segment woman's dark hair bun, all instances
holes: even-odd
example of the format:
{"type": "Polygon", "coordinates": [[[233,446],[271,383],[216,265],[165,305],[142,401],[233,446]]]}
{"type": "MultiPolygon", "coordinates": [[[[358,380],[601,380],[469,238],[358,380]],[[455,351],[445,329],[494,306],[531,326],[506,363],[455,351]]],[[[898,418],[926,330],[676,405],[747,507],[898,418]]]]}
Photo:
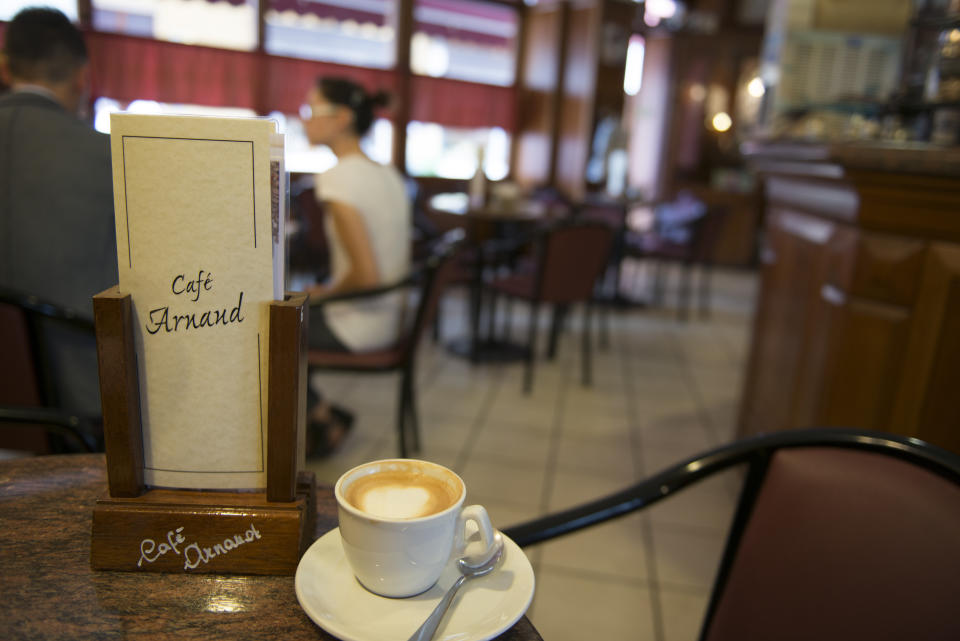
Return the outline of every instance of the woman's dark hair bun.
{"type": "Polygon", "coordinates": [[[387,107],[390,103],[390,94],[381,90],[369,94],[368,101],[372,108],[382,108],[387,107]]]}
{"type": "Polygon", "coordinates": [[[318,78],[317,87],[327,100],[335,104],[347,107],[354,113],[354,128],[358,136],[364,136],[372,125],[374,118],[373,109],[389,105],[389,94],[383,91],[368,93],[365,88],[352,80],[344,77],[327,76],[318,78]]]}

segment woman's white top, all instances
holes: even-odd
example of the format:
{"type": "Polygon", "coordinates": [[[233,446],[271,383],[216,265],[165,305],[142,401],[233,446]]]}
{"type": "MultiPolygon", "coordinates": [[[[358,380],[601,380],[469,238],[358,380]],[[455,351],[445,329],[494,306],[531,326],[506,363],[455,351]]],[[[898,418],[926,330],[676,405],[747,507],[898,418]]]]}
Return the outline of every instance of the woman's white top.
{"type": "MultiPolygon", "coordinates": [[[[340,159],[337,165],[316,177],[316,198],[321,202],[338,202],[351,206],[361,215],[368,234],[379,277],[379,285],[393,284],[406,277],[410,269],[411,254],[411,206],[403,180],[396,168],[379,164],[360,154],[353,154],[340,159]]],[[[322,306],[328,326],[347,347],[356,352],[370,351],[390,346],[396,341],[402,322],[404,293],[395,292],[369,300],[332,303],[322,306]]],[[[350,269],[350,260],[331,217],[326,216],[325,227],[330,248],[331,283],[336,285],[350,269]]]]}

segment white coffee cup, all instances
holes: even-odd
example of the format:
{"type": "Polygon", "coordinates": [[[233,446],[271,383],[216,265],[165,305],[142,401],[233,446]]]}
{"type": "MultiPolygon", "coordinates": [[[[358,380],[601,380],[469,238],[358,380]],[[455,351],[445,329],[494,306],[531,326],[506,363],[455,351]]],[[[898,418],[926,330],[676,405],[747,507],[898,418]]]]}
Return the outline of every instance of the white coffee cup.
{"type": "Polygon", "coordinates": [[[486,509],[478,505],[463,507],[466,494],[465,484],[459,476],[447,468],[431,462],[408,459],[388,459],[362,464],[343,474],[335,485],[341,539],[346,557],[360,583],[370,591],[386,597],[407,597],[422,593],[434,585],[452,555],[461,555],[465,552],[467,523],[473,521],[478,528],[483,550],[478,557],[490,550],[495,535],[486,509]]]}

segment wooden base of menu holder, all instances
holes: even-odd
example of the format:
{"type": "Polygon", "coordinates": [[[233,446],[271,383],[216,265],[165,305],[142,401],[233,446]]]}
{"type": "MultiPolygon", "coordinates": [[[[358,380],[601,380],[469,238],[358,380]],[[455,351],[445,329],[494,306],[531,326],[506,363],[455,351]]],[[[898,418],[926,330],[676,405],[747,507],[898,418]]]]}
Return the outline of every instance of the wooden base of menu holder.
{"type": "Polygon", "coordinates": [[[139,385],[134,346],[131,299],[114,287],[94,297],[109,494],[98,500],[93,512],[91,563],[93,569],[136,571],[293,575],[301,556],[313,540],[315,528],[315,481],[312,473],[296,472],[303,458],[301,431],[305,426],[307,305],[305,294],[288,294],[285,301],[270,304],[267,446],[267,489],[261,492],[235,492],[147,489],[143,482],[144,455],[140,418],[139,385]]]}

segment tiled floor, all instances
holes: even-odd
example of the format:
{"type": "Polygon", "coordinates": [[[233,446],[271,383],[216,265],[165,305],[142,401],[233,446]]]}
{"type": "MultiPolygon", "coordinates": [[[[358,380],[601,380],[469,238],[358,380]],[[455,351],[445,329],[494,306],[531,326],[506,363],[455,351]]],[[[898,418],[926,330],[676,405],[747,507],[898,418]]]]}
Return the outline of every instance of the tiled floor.
{"type": "MultiPolygon", "coordinates": [[[[418,377],[423,446],[421,457],[448,465],[463,476],[470,491],[469,502],[485,504],[497,525],[506,526],[613,491],[691,455],[731,439],[746,356],[755,282],[752,274],[720,271],[714,277],[714,312],[710,319],[678,323],[670,309],[626,311],[611,317],[611,349],[595,354],[593,387],[580,387],[580,319],[578,313],[562,341],[556,361],[539,363],[532,395],[521,393],[522,365],[470,365],[431,343],[421,346],[418,377]]],[[[529,617],[547,641],[617,640],[688,641],[696,638],[732,510],[738,479],[731,475],[710,480],[648,510],[526,550],[539,582],[529,617]]],[[[359,419],[345,446],[330,459],[309,461],[319,480],[331,483],[344,471],[361,462],[395,455],[394,414],[398,381],[394,375],[371,377],[322,375],[312,381],[327,397],[353,408],[359,419]]],[[[445,303],[444,332],[449,337],[463,332],[464,296],[453,291],[445,303]]],[[[526,320],[517,304],[514,328],[520,337],[526,320]]]]}

